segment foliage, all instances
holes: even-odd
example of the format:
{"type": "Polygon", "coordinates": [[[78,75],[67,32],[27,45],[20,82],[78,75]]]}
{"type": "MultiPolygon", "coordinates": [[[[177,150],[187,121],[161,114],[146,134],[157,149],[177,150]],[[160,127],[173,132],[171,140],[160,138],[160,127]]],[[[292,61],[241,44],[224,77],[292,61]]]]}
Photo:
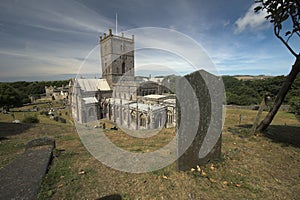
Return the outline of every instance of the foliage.
{"type": "Polygon", "coordinates": [[[261,97],[259,93],[254,89],[245,83],[248,83],[230,76],[225,76],[224,75],[223,80],[225,86],[226,94],[226,98],[227,104],[242,105],[254,105],[259,104],[261,97]]]}
{"type": "Polygon", "coordinates": [[[65,123],[66,123],[66,119],[58,116],[55,116],[53,119],[58,122],[65,123]]]}
{"type": "Polygon", "coordinates": [[[6,105],[13,105],[17,106],[22,105],[22,102],[24,102],[24,95],[23,95],[17,90],[8,84],[0,84],[0,106],[2,107],[6,105]]]}
{"type": "Polygon", "coordinates": [[[54,86],[59,87],[63,85],[68,85],[69,81],[67,80],[63,80],[65,81],[43,81],[37,82],[39,81],[32,82],[18,81],[20,82],[6,83],[9,84],[14,88],[19,90],[20,91],[25,91],[23,92],[27,95],[31,95],[31,96],[43,94],[45,93],[45,86],[54,86]]]}
{"type": "Polygon", "coordinates": [[[48,112],[46,111],[42,111],[41,110],[40,115],[43,115],[48,116],[48,112]]]}
{"type": "Polygon", "coordinates": [[[275,100],[273,105],[269,112],[262,122],[260,123],[256,129],[256,131],[261,132],[265,131],[271,123],[279,109],[292,85],[300,71],[300,55],[299,51],[298,46],[292,45],[296,43],[294,39],[291,43],[291,38],[299,40],[300,36],[300,0],[277,0],[279,1],[271,0],[255,0],[258,5],[254,10],[257,12],[266,11],[267,14],[266,19],[270,21],[273,25],[273,30],[275,35],[286,47],[290,52],[296,59],[296,60],[278,93],[275,100]]]}
{"type": "Polygon", "coordinates": [[[7,106],[13,106],[18,107],[30,102],[29,96],[34,96],[32,97],[38,98],[43,94],[45,93],[45,86],[54,86],[59,87],[63,85],[67,85],[69,81],[67,80],[63,80],[65,81],[51,81],[31,82],[21,81],[9,83],[0,83],[0,107],[7,106]]]}
{"type": "Polygon", "coordinates": [[[39,123],[39,119],[35,116],[27,116],[21,121],[24,123],[39,123]]]}
{"type": "Polygon", "coordinates": [[[296,97],[300,97],[300,75],[299,73],[293,84],[291,87],[290,91],[289,92],[286,97],[287,102],[289,102],[291,98],[296,97]]]}
{"type": "Polygon", "coordinates": [[[290,39],[294,36],[300,37],[300,0],[282,0],[278,1],[272,0],[255,0],[260,5],[255,8],[255,12],[259,12],[265,10],[267,13],[266,19],[268,19],[274,26],[274,33],[276,37],[280,39],[283,43],[294,56],[297,57],[298,53],[294,51],[292,47],[289,45],[290,39]]]}
{"type": "MultiPolygon", "coordinates": [[[[237,105],[259,105],[262,99],[266,93],[274,100],[281,86],[286,78],[285,76],[278,76],[271,78],[260,79],[246,80],[245,81],[236,79],[235,77],[229,76],[222,76],[226,91],[226,103],[230,105],[230,104],[237,105]]],[[[292,98],[296,96],[300,96],[300,75],[298,75],[293,84],[288,95],[286,97],[284,103],[288,104],[292,98]]]]}
{"type": "Polygon", "coordinates": [[[296,96],[292,98],[291,98],[289,102],[290,107],[290,111],[298,115],[300,115],[300,96],[296,96]]]}

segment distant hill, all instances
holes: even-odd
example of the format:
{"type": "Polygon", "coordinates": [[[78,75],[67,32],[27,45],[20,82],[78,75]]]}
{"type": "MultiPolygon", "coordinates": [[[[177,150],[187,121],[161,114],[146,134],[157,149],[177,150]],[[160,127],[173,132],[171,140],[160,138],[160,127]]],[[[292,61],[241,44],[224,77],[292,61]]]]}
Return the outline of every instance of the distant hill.
{"type": "Polygon", "coordinates": [[[256,76],[250,75],[234,75],[233,77],[239,80],[262,80],[270,78],[272,78],[275,76],[270,76],[260,75],[256,76]]]}
{"type": "Polygon", "coordinates": [[[30,96],[33,97],[38,98],[43,94],[45,93],[45,86],[54,86],[59,87],[63,85],[67,85],[69,84],[69,80],[63,80],[61,81],[40,81],[28,82],[24,81],[12,82],[0,82],[0,107],[7,106],[22,106],[22,105],[30,102],[30,96]]]}
{"type": "MultiPolygon", "coordinates": [[[[226,94],[226,98],[227,104],[240,105],[258,105],[261,101],[264,95],[268,94],[274,100],[282,84],[286,78],[285,76],[262,76],[264,75],[256,76],[247,76],[241,75],[243,76],[222,76],[223,81],[225,86],[226,94]]],[[[286,97],[283,104],[289,104],[293,97],[300,97],[300,75],[298,75],[286,97]]]]}

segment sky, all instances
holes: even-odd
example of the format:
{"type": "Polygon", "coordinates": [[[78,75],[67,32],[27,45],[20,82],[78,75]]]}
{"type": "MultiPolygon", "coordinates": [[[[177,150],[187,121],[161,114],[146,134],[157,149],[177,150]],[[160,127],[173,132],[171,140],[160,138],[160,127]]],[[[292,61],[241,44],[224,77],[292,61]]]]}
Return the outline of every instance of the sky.
{"type": "MultiPolygon", "coordinates": [[[[197,69],[204,69],[220,75],[287,75],[295,59],[283,44],[274,36],[272,25],[264,19],[266,13],[262,12],[257,14],[253,13],[254,0],[212,0],[208,1],[200,0],[114,0],[67,0],[61,1],[53,0],[49,1],[17,0],[0,0],[0,81],[7,81],[58,80],[72,77],[79,73],[86,76],[101,77],[101,70],[99,40],[99,36],[107,33],[110,27],[116,35],[116,12],[118,17],[117,23],[118,35],[123,31],[128,38],[135,34],[135,66],[137,75],[158,75],[177,74],[182,75],[197,69]]],[[[299,48],[300,44],[299,40],[291,40],[291,46],[299,48]]]]}

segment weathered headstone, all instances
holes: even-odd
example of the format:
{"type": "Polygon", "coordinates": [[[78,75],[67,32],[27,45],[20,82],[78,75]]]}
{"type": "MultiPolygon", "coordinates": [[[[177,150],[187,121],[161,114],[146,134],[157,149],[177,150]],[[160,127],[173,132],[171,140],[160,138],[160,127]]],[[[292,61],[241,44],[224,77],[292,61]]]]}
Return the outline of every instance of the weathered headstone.
{"type": "Polygon", "coordinates": [[[176,87],[177,107],[177,153],[179,158],[177,161],[177,166],[178,170],[189,170],[193,167],[206,164],[207,162],[219,159],[221,155],[221,141],[222,119],[222,115],[224,99],[224,86],[221,78],[213,75],[205,71],[201,70],[185,76],[177,81],[176,87]]]}
{"type": "Polygon", "coordinates": [[[26,147],[25,152],[14,160],[9,164],[0,169],[0,175],[1,179],[0,192],[0,199],[22,199],[26,200],[32,199],[36,199],[43,177],[47,171],[48,167],[50,163],[53,151],[55,147],[55,140],[50,138],[38,138],[27,143],[26,147]]]}
{"type": "Polygon", "coordinates": [[[53,147],[53,148],[57,147],[55,145],[55,140],[51,138],[45,137],[41,138],[38,138],[30,141],[26,144],[25,149],[26,150],[30,149],[35,147],[44,146],[48,145],[53,147]]]}

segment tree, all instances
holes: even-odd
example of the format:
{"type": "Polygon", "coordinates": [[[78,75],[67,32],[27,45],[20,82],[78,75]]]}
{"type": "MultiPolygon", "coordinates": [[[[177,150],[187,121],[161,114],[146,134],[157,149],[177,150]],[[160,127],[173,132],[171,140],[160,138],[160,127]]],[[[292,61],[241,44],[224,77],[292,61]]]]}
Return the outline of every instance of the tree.
{"type": "MultiPolygon", "coordinates": [[[[291,46],[290,41],[293,38],[300,39],[300,21],[299,23],[300,15],[300,0],[257,0],[256,3],[259,4],[255,9],[255,12],[259,12],[265,10],[267,13],[266,19],[270,21],[273,25],[273,30],[275,35],[286,47],[295,58],[295,63],[294,63],[290,72],[283,83],[279,91],[272,107],[270,111],[259,125],[256,130],[257,131],[262,132],[266,130],[272,121],[280,107],[298,74],[300,71],[300,53],[298,52],[291,46]]],[[[296,50],[299,51],[299,49],[296,50]]]]}
{"type": "Polygon", "coordinates": [[[257,91],[253,88],[246,85],[247,81],[238,80],[237,78],[228,76],[224,76],[222,77],[226,91],[226,103],[228,104],[241,105],[254,105],[258,104],[261,98],[260,97],[257,91]]]}
{"type": "Polygon", "coordinates": [[[294,96],[296,97],[292,97],[289,102],[290,107],[290,111],[296,114],[296,115],[300,115],[300,97],[298,96],[294,96]]]}
{"type": "Polygon", "coordinates": [[[2,83],[0,85],[0,107],[5,106],[9,106],[7,107],[14,106],[20,106],[21,104],[22,97],[17,90],[16,90],[8,84],[2,83]]]}

